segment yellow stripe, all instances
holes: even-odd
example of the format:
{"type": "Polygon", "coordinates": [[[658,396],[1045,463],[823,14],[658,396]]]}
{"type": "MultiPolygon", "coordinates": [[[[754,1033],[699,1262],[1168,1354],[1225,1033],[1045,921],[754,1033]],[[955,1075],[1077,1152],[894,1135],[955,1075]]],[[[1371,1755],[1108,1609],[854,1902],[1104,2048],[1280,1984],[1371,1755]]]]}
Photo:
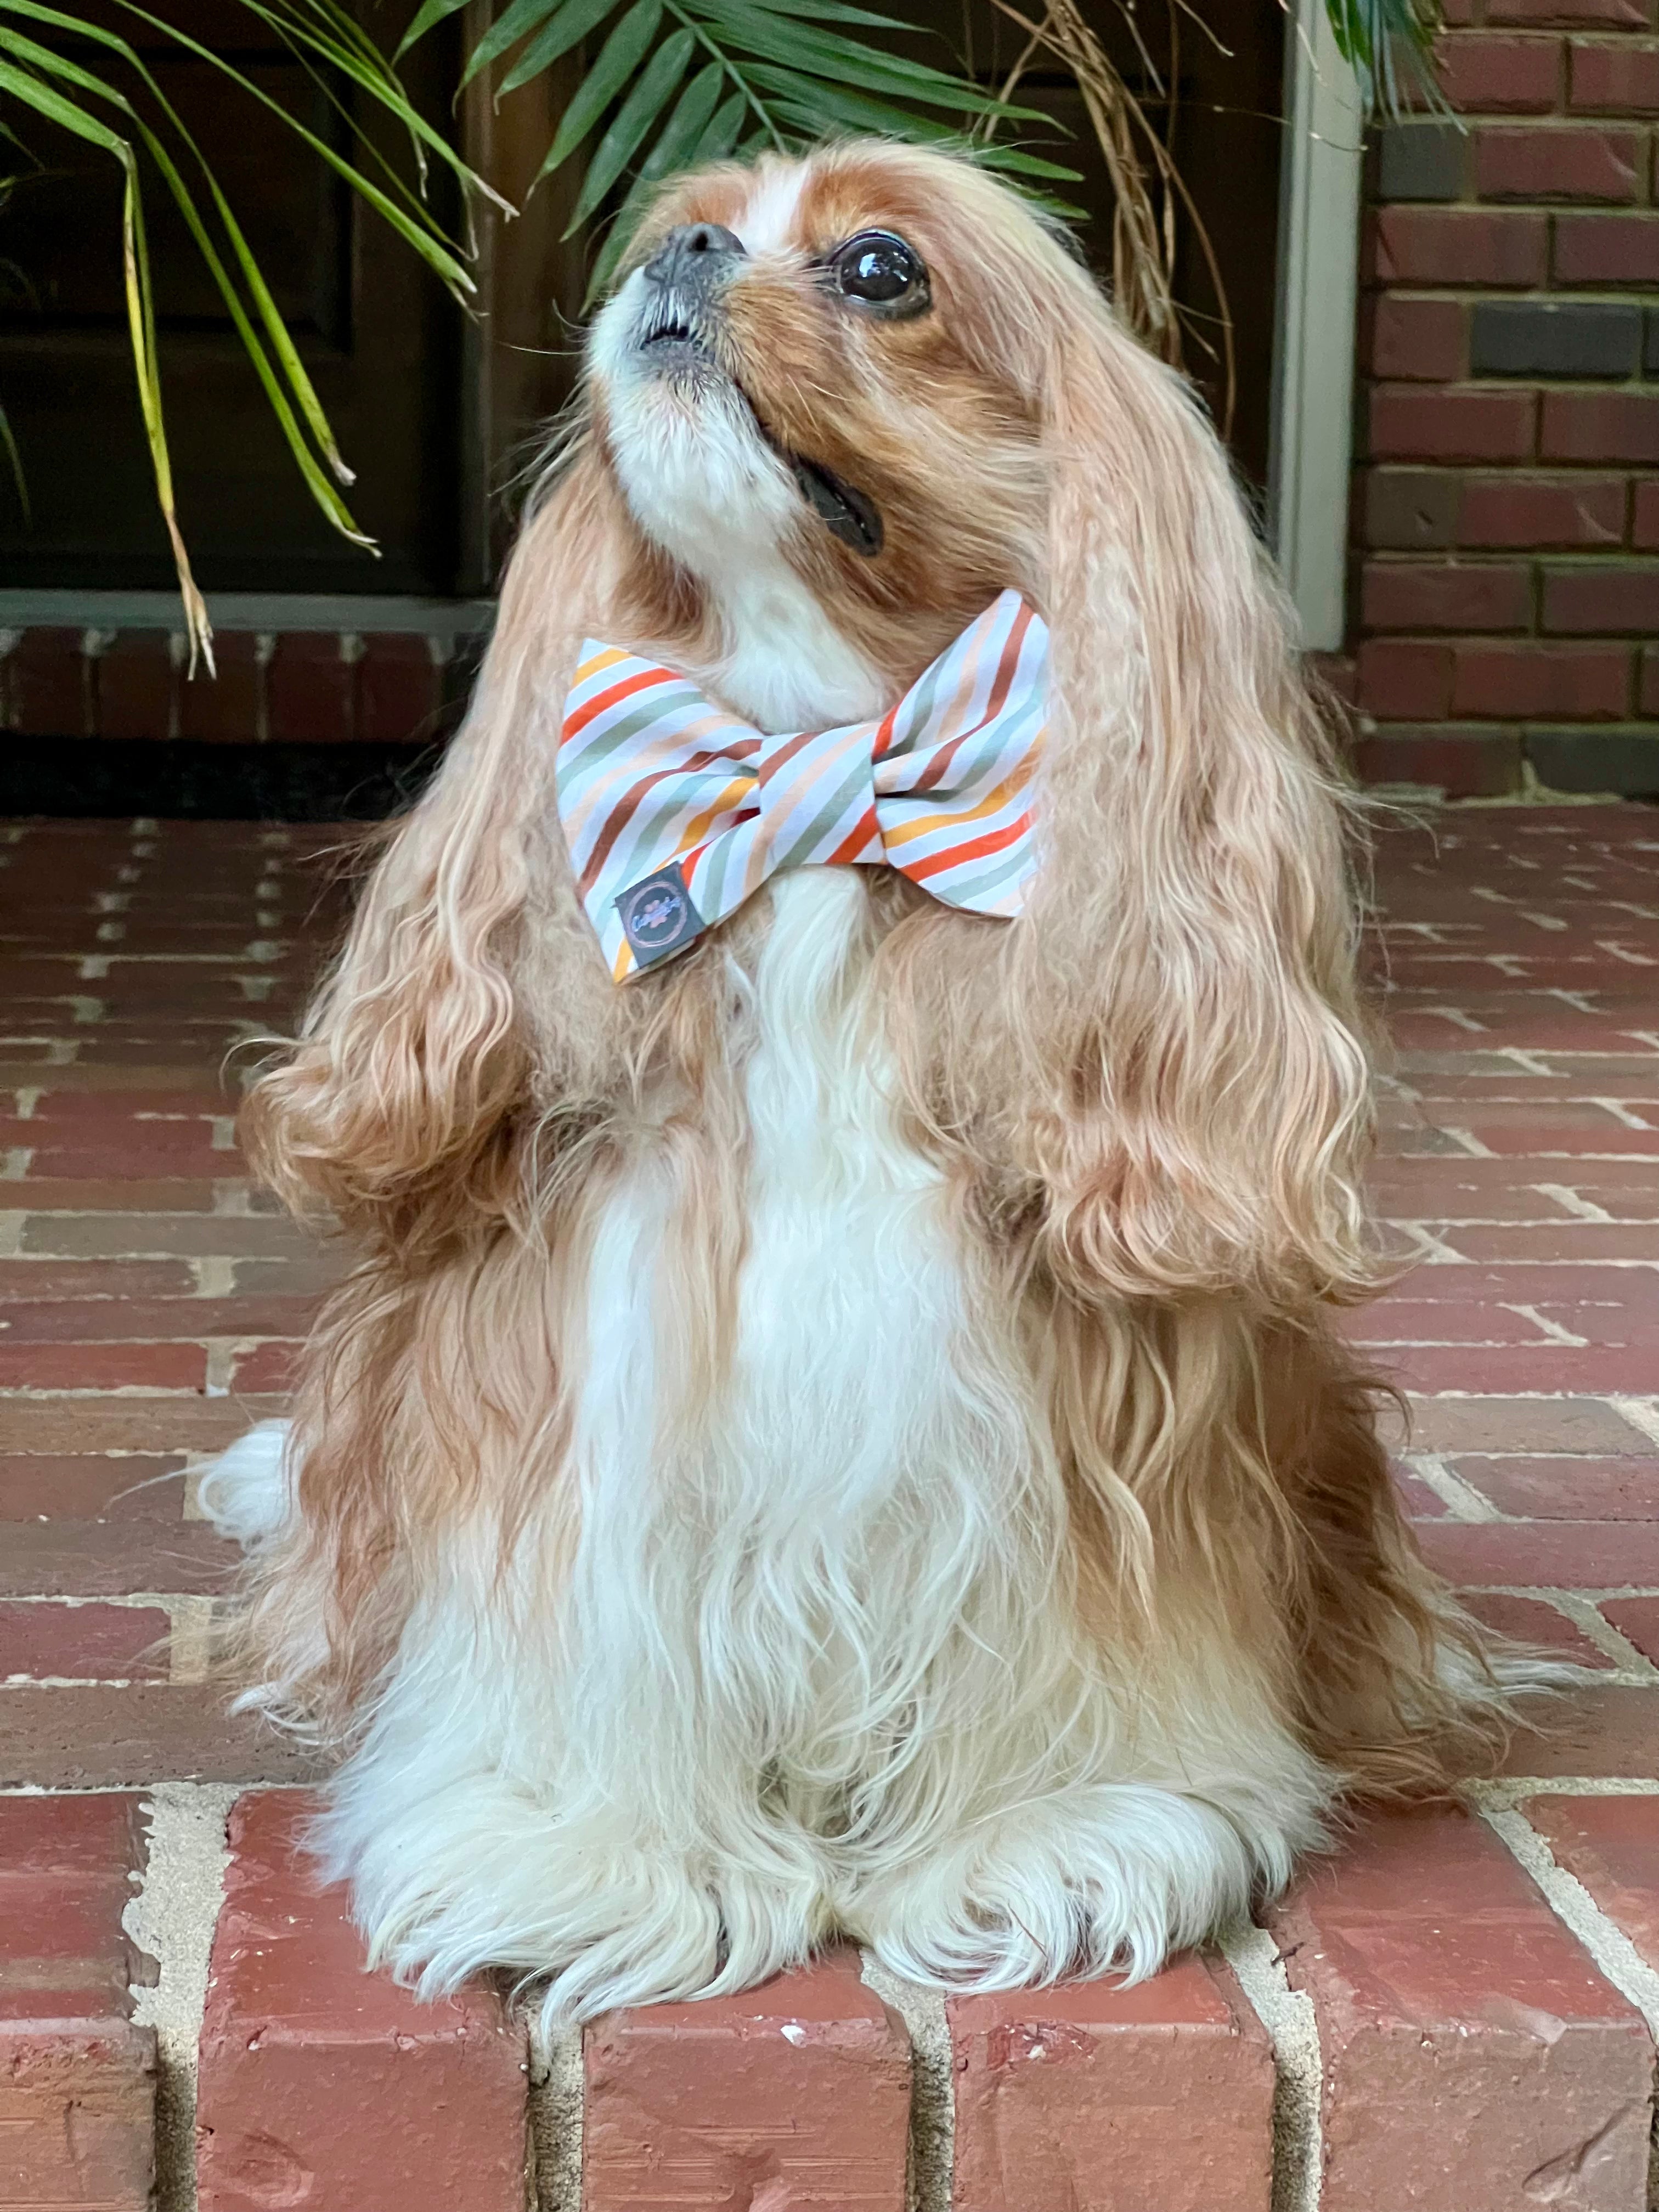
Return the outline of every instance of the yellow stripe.
{"type": "Polygon", "coordinates": [[[575,679],[576,683],[585,682],[594,675],[630,659],[632,656],[621,649],[613,647],[605,648],[592,658],[579,665],[575,679]]]}
{"type": "Polygon", "coordinates": [[[711,826],[724,813],[732,811],[743,804],[757,787],[759,778],[753,774],[738,777],[727,783],[713,804],[692,820],[683,833],[676,850],[677,855],[687,852],[703,842],[711,826]]]}
{"type": "MultiPolygon", "coordinates": [[[[1035,770],[1035,760],[1031,758],[1017,769],[976,807],[966,812],[939,812],[907,823],[891,832],[883,830],[883,845],[889,850],[943,828],[971,823],[995,812],[1029,782],[1035,770]]],[[[890,795],[896,800],[904,797],[901,793],[890,795]]]]}
{"type": "Polygon", "coordinates": [[[619,984],[632,972],[635,963],[631,947],[624,939],[619,949],[616,962],[613,967],[613,982],[619,984]]]}

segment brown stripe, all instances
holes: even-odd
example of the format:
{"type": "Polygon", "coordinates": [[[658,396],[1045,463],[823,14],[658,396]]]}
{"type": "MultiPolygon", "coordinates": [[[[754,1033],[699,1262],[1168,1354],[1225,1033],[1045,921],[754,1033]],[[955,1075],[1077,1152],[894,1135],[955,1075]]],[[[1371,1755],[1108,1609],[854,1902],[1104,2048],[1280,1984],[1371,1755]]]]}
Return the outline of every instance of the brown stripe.
{"type": "Polygon", "coordinates": [[[725,763],[740,772],[744,763],[732,762],[730,754],[718,750],[702,752],[686,760],[637,779],[607,814],[605,823],[579,884],[584,897],[597,880],[617,839],[625,830],[647,793],[665,779],[696,772],[717,763],[725,763]]]}

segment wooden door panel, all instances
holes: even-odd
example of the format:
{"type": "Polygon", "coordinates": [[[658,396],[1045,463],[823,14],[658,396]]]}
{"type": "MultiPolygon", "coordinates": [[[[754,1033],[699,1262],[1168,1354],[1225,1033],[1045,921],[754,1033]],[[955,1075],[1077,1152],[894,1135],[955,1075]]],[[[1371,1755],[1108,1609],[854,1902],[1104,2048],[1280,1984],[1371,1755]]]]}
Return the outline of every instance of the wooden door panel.
{"type": "MultiPolygon", "coordinates": [[[[345,336],[351,222],[344,189],[304,142],[230,89],[210,64],[187,60],[152,64],[161,93],[184,116],[236,215],[280,309],[295,336],[320,337],[337,347],[345,336]]],[[[15,300],[3,324],[8,335],[90,327],[125,334],[126,315],[121,241],[122,182],[110,157],[76,140],[55,143],[52,175],[22,184],[0,221],[7,255],[30,278],[35,301],[15,300]]],[[[171,195],[152,172],[145,176],[144,206],[158,319],[164,331],[232,330],[222,298],[171,195]]],[[[343,150],[343,132],[322,89],[287,65],[249,61],[240,64],[253,82],[316,135],[343,150]]],[[[204,207],[207,195],[187,161],[181,171],[204,207]]]]}
{"type": "MultiPolygon", "coordinates": [[[[159,52],[153,64],[158,79],[216,169],[285,316],[357,483],[346,495],[358,522],[382,545],[378,561],[336,534],[312,503],[210,279],[159,175],[145,176],[167,425],[179,511],[198,575],[204,588],[444,592],[454,588],[459,543],[459,313],[410,248],[355,202],[318,155],[209,64],[159,52]]],[[[21,447],[33,514],[28,523],[0,484],[0,584],[167,587],[173,568],[158,514],[127,343],[120,252],[118,173],[88,150],[44,131],[30,142],[52,159],[51,173],[29,178],[0,211],[0,255],[19,264],[33,288],[0,318],[0,391],[21,447]]],[[[241,69],[321,137],[341,144],[344,137],[323,92],[286,52],[254,47],[245,12],[220,1],[160,0],[196,33],[216,24],[241,69]]],[[[458,45],[440,36],[416,47],[404,73],[432,115],[444,115],[458,45]]],[[[377,38],[394,39],[410,6],[366,9],[377,38]]],[[[408,171],[408,153],[390,125],[376,125],[376,143],[408,171]]]]}
{"type": "MultiPolygon", "coordinates": [[[[1085,0],[1087,18],[1151,119],[1162,131],[1175,98],[1174,155],[1219,263],[1235,329],[1235,395],[1230,443],[1246,483],[1259,492],[1267,477],[1281,125],[1284,12],[1270,0],[1193,0],[1212,36],[1200,30],[1181,0],[1159,7],[1085,0]]],[[[1085,210],[1078,241],[1097,275],[1110,281],[1114,196],[1103,154],[1077,89],[1064,70],[1038,56],[1014,93],[1017,102],[1047,112],[1060,133],[1029,123],[1001,125],[1000,137],[1081,172],[1079,184],[1054,184],[1052,191],[1085,210]]],[[[1024,50],[1027,35],[988,0],[915,0],[915,13],[933,33],[905,46],[913,58],[940,64],[949,58],[999,91],[1024,50]]],[[[1218,421],[1226,409],[1216,298],[1193,221],[1184,209],[1177,213],[1176,297],[1188,316],[1184,363],[1218,421]]],[[[1042,11],[1021,5],[1029,19],[1042,11]]]]}

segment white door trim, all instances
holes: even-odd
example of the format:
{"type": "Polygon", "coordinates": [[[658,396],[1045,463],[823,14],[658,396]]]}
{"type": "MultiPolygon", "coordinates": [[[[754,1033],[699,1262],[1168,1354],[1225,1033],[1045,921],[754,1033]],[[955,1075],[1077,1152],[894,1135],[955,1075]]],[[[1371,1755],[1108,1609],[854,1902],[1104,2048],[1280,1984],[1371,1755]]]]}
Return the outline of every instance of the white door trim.
{"type": "Polygon", "coordinates": [[[1364,120],[1353,71],[1336,46],[1323,0],[1286,0],[1285,105],[1269,472],[1269,529],[1279,567],[1300,620],[1301,641],[1308,650],[1336,650],[1344,641],[1347,531],[1355,366],[1355,336],[1364,120]]]}

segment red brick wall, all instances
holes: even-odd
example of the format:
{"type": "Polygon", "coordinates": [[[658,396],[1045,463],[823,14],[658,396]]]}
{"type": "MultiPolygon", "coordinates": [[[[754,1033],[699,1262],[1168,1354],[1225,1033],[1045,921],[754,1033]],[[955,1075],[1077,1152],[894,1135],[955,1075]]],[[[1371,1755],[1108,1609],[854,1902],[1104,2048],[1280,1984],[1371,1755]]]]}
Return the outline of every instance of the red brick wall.
{"type": "Polygon", "coordinates": [[[409,633],[222,631],[214,641],[217,677],[203,669],[188,679],[183,634],[153,629],[114,631],[55,628],[0,632],[0,729],[31,738],[179,738],[228,742],[429,742],[452,721],[470,686],[475,656],[469,641],[409,633]]]}
{"type": "Polygon", "coordinates": [[[1369,779],[1437,784],[1459,795],[1518,790],[1530,769],[1552,788],[1659,796],[1659,200],[1654,122],[1659,116],[1659,0],[1446,0],[1441,81],[1467,127],[1419,116],[1384,129],[1371,158],[1363,260],[1351,641],[1355,653],[1360,769],[1369,779]]]}

